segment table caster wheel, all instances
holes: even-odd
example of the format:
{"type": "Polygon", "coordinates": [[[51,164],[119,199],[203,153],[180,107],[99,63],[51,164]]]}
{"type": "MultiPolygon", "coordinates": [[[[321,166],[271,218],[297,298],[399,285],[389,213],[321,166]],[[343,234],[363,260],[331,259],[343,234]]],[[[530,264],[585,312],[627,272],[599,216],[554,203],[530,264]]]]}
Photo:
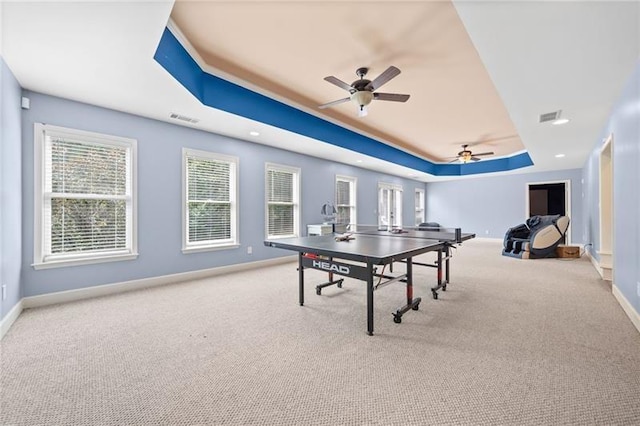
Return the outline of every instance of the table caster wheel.
{"type": "Polygon", "coordinates": [[[438,293],[436,291],[432,291],[432,293],[433,299],[437,300],[438,298],[438,293]]]}
{"type": "Polygon", "coordinates": [[[398,324],[402,322],[402,320],[401,316],[395,315],[394,313],[394,323],[397,323],[398,324]]]}
{"type": "Polygon", "coordinates": [[[443,291],[446,291],[447,287],[445,284],[442,288],[443,291]]]}
{"type": "Polygon", "coordinates": [[[321,295],[321,290],[320,288],[316,288],[316,293],[317,295],[321,295]]]}
{"type": "Polygon", "coordinates": [[[413,309],[411,310],[415,310],[415,311],[419,310],[419,304],[417,304],[411,308],[413,309]]]}

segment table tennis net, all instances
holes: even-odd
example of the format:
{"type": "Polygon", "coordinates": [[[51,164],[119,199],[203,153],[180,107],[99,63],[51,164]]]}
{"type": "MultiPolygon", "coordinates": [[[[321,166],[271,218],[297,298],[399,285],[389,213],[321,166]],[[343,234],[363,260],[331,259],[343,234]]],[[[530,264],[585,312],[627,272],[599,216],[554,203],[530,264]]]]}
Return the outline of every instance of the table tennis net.
{"type": "Polygon", "coordinates": [[[425,231],[448,232],[454,233],[457,228],[451,227],[445,227],[435,223],[431,224],[422,224],[415,226],[390,226],[384,225],[362,224],[350,224],[346,226],[346,232],[355,232],[380,231],[397,232],[413,230],[414,231],[425,231]]]}
{"type": "Polygon", "coordinates": [[[422,237],[432,239],[448,240],[461,242],[461,228],[445,227],[438,224],[431,224],[429,225],[421,224],[417,226],[402,226],[404,227],[364,224],[351,224],[346,227],[346,233],[384,235],[392,234],[401,236],[405,234],[409,237],[422,237]]]}

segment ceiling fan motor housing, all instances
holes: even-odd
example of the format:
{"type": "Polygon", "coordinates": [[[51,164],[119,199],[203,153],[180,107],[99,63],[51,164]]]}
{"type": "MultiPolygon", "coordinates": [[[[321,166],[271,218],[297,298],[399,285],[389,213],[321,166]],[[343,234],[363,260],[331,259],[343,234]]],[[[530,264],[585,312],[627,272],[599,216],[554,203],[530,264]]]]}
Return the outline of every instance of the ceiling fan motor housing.
{"type": "Polygon", "coordinates": [[[372,91],[371,89],[367,88],[367,86],[370,82],[370,80],[364,79],[354,81],[351,85],[352,87],[355,91],[372,91]]]}

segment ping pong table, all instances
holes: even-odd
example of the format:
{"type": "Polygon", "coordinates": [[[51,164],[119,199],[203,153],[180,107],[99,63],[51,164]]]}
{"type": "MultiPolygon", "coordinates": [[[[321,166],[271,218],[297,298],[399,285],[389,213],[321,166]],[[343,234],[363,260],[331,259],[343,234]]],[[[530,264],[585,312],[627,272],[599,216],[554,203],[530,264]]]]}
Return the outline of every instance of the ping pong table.
{"type": "MultiPolygon", "coordinates": [[[[406,285],[406,304],[396,310],[393,314],[394,322],[401,323],[402,316],[410,310],[418,310],[421,298],[413,298],[413,257],[432,251],[438,251],[438,267],[441,272],[442,253],[447,253],[451,244],[463,242],[463,235],[458,228],[453,234],[454,241],[446,239],[445,233],[437,234],[437,239],[428,238],[428,231],[414,229],[404,232],[392,231],[379,231],[363,226],[355,228],[346,235],[327,235],[276,239],[263,241],[266,246],[294,251],[298,252],[299,305],[304,305],[304,269],[309,268],[323,271],[329,273],[329,281],[316,287],[316,292],[320,295],[321,288],[331,285],[341,286],[342,279],[334,280],[334,274],[361,280],[367,282],[367,333],[373,336],[374,326],[374,291],[394,282],[403,281],[406,285]],[[391,270],[393,262],[403,262],[406,266],[404,274],[393,275],[384,271],[388,264],[391,270]],[[378,273],[378,266],[383,266],[382,272],[378,273]],[[343,260],[349,262],[337,261],[335,259],[343,260]]],[[[473,238],[473,234],[465,234],[466,239],[473,238]]]]}
{"type": "Polygon", "coordinates": [[[432,264],[421,262],[413,262],[413,265],[436,268],[437,270],[437,285],[431,288],[433,299],[438,299],[438,290],[446,291],[447,285],[450,281],[450,260],[452,257],[451,249],[465,241],[476,237],[474,233],[463,233],[460,228],[429,227],[423,226],[404,228],[395,228],[387,229],[372,225],[349,225],[349,232],[356,234],[381,235],[387,235],[405,238],[416,238],[432,240],[437,240],[443,243],[443,248],[437,252],[437,260],[432,264]]]}

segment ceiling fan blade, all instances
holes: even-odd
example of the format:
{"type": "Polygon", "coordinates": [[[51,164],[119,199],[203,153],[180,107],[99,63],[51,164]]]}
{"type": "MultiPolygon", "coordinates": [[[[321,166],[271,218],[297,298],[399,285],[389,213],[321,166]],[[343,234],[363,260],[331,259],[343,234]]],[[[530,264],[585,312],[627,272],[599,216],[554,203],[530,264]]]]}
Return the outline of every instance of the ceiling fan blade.
{"type": "Polygon", "coordinates": [[[411,96],[406,94],[384,93],[374,93],[374,100],[392,101],[399,102],[406,102],[410,97],[411,96]]]}
{"type": "Polygon", "coordinates": [[[519,136],[516,134],[512,135],[511,135],[500,137],[489,138],[484,136],[477,140],[472,142],[467,142],[468,147],[484,144],[493,145],[492,142],[497,142],[516,138],[519,136]]]}
{"type": "Polygon", "coordinates": [[[365,90],[369,90],[373,91],[377,89],[387,82],[401,73],[399,69],[393,66],[390,66],[381,74],[372,81],[365,86],[365,90]]]}
{"type": "Polygon", "coordinates": [[[336,105],[346,102],[350,101],[351,98],[349,97],[341,99],[338,100],[323,104],[318,107],[319,109],[323,109],[336,105]]]}
{"type": "Polygon", "coordinates": [[[324,78],[324,80],[333,84],[345,90],[350,91],[355,90],[352,86],[333,76],[329,76],[324,78]]]}
{"type": "Polygon", "coordinates": [[[494,155],[494,152],[484,152],[482,153],[474,153],[473,156],[479,156],[490,155],[494,155]]]}
{"type": "Polygon", "coordinates": [[[477,161],[481,160],[481,159],[474,156],[473,156],[469,159],[472,161],[477,161]]]}

